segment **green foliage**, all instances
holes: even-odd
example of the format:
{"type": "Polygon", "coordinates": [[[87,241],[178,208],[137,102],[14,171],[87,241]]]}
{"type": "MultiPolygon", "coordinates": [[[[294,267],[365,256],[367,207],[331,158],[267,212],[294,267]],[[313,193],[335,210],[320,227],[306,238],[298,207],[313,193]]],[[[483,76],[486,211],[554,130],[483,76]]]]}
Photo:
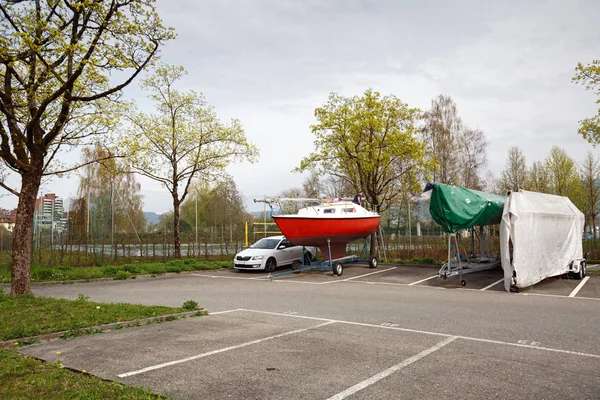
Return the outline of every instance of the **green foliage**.
{"type": "MultiPolygon", "coordinates": [[[[589,64],[584,66],[582,63],[578,63],[575,69],[576,73],[572,80],[577,83],[584,85],[586,89],[594,91],[598,98],[595,103],[600,104],[600,60],[594,60],[589,64]]],[[[590,143],[597,145],[600,141],[600,108],[597,114],[591,117],[579,121],[580,123],[579,134],[590,143]]]]}
{"type": "Polygon", "coordinates": [[[218,181],[226,176],[226,167],[232,163],[245,161],[254,162],[258,156],[258,149],[248,141],[240,121],[233,119],[227,124],[221,122],[213,107],[208,104],[202,95],[193,91],[181,92],[175,89],[175,84],[186,75],[184,67],[161,65],[155,69],[155,73],[143,81],[142,88],[148,92],[156,107],[156,111],[153,115],[135,111],[127,113],[131,124],[131,130],[120,136],[120,148],[129,149],[131,161],[135,170],[148,177],[162,183],[172,195],[174,207],[173,231],[176,254],[179,254],[179,231],[180,227],[179,206],[187,197],[191,183],[198,176],[209,176],[218,181]],[[178,191],[178,187],[186,190],[178,191]]]}
{"type": "Polygon", "coordinates": [[[123,270],[119,270],[114,277],[115,280],[125,280],[132,275],[128,272],[123,270]]]}
{"type": "Polygon", "coordinates": [[[27,357],[11,350],[0,350],[0,398],[7,399],[40,399],[44,398],[73,399],[167,399],[147,389],[123,385],[116,382],[107,381],[84,373],[79,373],[63,368],[59,361],[52,363],[46,363],[31,357],[27,357]]]}
{"type": "MultiPolygon", "coordinates": [[[[49,333],[62,331],[81,331],[79,334],[95,333],[86,331],[87,327],[91,327],[111,323],[154,317],[162,315],[180,313],[187,310],[183,308],[178,308],[159,306],[148,306],[118,303],[102,303],[90,302],[88,297],[82,294],[79,295],[77,300],[70,300],[28,296],[19,296],[14,298],[0,293],[0,340],[9,340],[49,333]]],[[[70,332],[71,336],[79,333],[70,332]]]]}
{"type": "MultiPolygon", "coordinates": [[[[314,170],[320,173],[327,171],[334,175],[341,176],[356,190],[363,190],[369,203],[377,206],[382,212],[405,191],[420,191],[418,176],[425,164],[425,151],[424,144],[417,140],[415,125],[420,116],[420,111],[416,108],[412,108],[393,95],[383,96],[379,93],[369,89],[363,95],[348,98],[335,93],[331,94],[327,104],[315,110],[316,124],[311,127],[316,137],[315,144],[316,150],[301,161],[298,171],[314,170]]],[[[340,196],[348,196],[352,193],[345,193],[340,196]]]]}
{"type": "Polygon", "coordinates": [[[198,308],[198,303],[192,300],[189,300],[183,303],[183,308],[186,310],[194,310],[198,308]]]}
{"type": "MultiPolygon", "coordinates": [[[[127,107],[120,98],[123,88],[130,84],[139,73],[149,65],[163,43],[175,37],[173,31],[164,27],[152,1],[71,2],[64,0],[34,2],[3,1],[0,28],[0,57],[3,66],[0,73],[3,81],[2,99],[0,109],[1,157],[4,164],[21,176],[19,189],[4,187],[19,198],[19,206],[31,216],[34,205],[34,197],[40,186],[42,174],[59,174],[70,166],[60,165],[60,148],[79,146],[82,141],[98,142],[118,125],[117,110],[127,107]],[[116,78],[114,71],[120,72],[116,78]]],[[[13,249],[14,265],[20,272],[12,286],[25,295],[29,290],[31,252],[29,232],[33,221],[30,217],[18,219],[13,233],[21,236],[14,241],[22,247],[13,249]]]]}

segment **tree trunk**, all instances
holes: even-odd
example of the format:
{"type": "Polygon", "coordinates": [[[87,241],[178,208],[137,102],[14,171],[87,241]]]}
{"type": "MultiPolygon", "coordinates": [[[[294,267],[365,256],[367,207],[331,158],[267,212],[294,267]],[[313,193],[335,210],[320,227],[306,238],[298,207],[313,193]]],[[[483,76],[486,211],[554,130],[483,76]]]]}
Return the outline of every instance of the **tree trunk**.
{"type": "Polygon", "coordinates": [[[174,255],[175,259],[181,259],[181,255],[180,246],[181,245],[180,238],[180,231],[179,227],[180,217],[180,203],[177,198],[173,197],[174,217],[173,229],[174,235],[174,255]]]}
{"type": "Polygon", "coordinates": [[[33,218],[34,214],[36,197],[41,183],[42,169],[40,164],[39,168],[35,168],[22,175],[22,185],[17,209],[16,222],[13,232],[12,276],[11,291],[11,296],[26,295],[31,294],[30,279],[30,271],[33,254],[33,218]]]}

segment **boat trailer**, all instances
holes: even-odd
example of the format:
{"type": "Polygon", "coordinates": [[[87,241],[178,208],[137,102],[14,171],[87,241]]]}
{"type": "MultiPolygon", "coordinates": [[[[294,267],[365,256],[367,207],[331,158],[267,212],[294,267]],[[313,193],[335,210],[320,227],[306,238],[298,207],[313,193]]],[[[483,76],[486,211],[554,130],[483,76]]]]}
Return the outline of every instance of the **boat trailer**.
{"type": "Polygon", "coordinates": [[[493,254],[489,240],[488,226],[479,226],[479,232],[475,231],[475,227],[470,228],[471,240],[470,252],[467,253],[460,232],[448,234],[448,262],[444,263],[438,273],[439,277],[445,279],[452,276],[459,275],[460,283],[462,286],[466,286],[466,282],[462,276],[464,274],[491,269],[501,265],[500,257],[493,254]],[[475,255],[475,237],[479,238],[479,256],[475,255]]]}
{"type": "Polygon", "coordinates": [[[313,261],[306,264],[304,255],[305,253],[305,248],[303,245],[303,252],[302,261],[296,260],[292,263],[290,271],[279,272],[275,274],[269,273],[268,275],[269,279],[280,276],[297,273],[308,270],[321,271],[331,270],[334,276],[341,276],[344,268],[344,264],[354,262],[368,262],[370,268],[376,268],[378,264],[378,259],[374,256],[369,256],[369,248],[367,240],[359,254],[365,253],[365,258],[361,259],[359,255],[351,255],[339,258],[332,259],[331,256],[330,241],[328,240],[329,259],[327,260],[313,261]]]}

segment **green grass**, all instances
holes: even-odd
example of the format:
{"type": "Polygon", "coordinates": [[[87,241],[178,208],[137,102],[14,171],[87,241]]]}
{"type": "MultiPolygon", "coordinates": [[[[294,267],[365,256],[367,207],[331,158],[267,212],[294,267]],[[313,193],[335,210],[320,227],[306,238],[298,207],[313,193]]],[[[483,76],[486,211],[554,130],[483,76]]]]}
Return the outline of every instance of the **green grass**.
{"type": "Polygon", "coordinates": [[[102,303],[90,302],[82,295],[76,300],[69,300],[30,296],[21,296],[14,298],[0,291],[0,340],[10,340],[54,332],[67,331],[71,332],[70,336],[75,336],[97,332],[86,332],[85,328],[104,324],[135,320],[190,311],[190,305],[186,301],[186,308],[180,307],[151,306],[117,303],[102,303]]]}
{"type": "MultiPolygon", "coordinates": [[[[164,263],[133,263],[114,266],[88,267],[57,266],[53,267],[46,267],[33,264],[31,268],[31,282],[54,281],[88,280],[102,278],[110,278],[118,280],[134,278],[138,275],[151,275],[155,276],[167,273],[179,273],[184,271],[207,270],[212,270],[231,267],[231,261],[200,261],[193,259],[184,259],[180,260],[175,260],[164,263]]],[[[11,281],[11,270],[10,266],[0,267],[0,283],[7,283],[11,281]]]]}
{"type": "Polygon", "coordinates": [[[130,387],[114,382],[108,382],[85,373],[80,373],[65,369],[57,362],[51,364],[32,358],[23,356],[12,350],[0,350],[0,398],[5,399],[125,399],[164,399],[168,398],[153,393],[148,389],[130,387]]]}
{"type": "Polygon", "coordinates": [[[195,301],[189,300],[180,307],[148,306],[140,305],[90,302],[82,293],[77,300],[69,300],[29,296],[10,297],[0,289],[0,340],[14,340],[14,344],[10,350],[0,350],[0,399],[167,399],[146,389],[130,387],[114,382],[108,382],[83,372],[77,372],[62,368],[60,362],[48,363],[21,355],[16,351],[17,347],[35,343],[36,339],[26,340],[22,338],[48,333],[66,331],[60,336],[63,339],[75,336],[101,333],[95,326],[109,323],[131,321],[126,326],[141,326],[140,319],[152,318],[143,323],[147,325],[181,318],[172,314],[196,310],[195,316],[206,315],[205,311],[199,308],[195,301]]]}

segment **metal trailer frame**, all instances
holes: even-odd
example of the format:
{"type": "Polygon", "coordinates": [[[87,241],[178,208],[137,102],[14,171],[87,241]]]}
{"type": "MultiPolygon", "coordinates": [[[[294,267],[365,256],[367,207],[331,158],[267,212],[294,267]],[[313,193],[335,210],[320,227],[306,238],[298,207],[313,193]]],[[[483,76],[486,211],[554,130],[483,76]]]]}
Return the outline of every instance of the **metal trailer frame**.
{"type": "Polygon", "coordinates": [[[334,276],[341,276],[343,272],[344,264],[354,262],[368,262],[370,268],[376,268],[378,264],[378,259],[374,256],[369,256],[369,249],[368,242],[366,239],[363,249],[359,254],[365,251],[365,259],[361,259],[358,255],[351,255],[335,259],[331,259],[331,253],[330,242],[328,239],[328,244],[329,260],[315,261],[305,265],[304,260],[305,248],[303,245],[303,252],[302,261],[296,260],[292,263],[292,270],[274,274],[270,273],[268,275],[269,279],[277,277],[309,270],[322,271],[331,270],[334,276]]]}
{"type": "Polygon", "coordinates": [[[448,262],[443,264],[438,273],[439,277],[445,279],[452,276],[459,275],[460,283],[462,286],[466,286],[466,282],[461,275],[465,274],[491,269],[501,265],[500,256],[492,254],[489,238],[488,230],[487,226],[479,226],[479,233],[473,228],[470,229],[471,235],[471,248],[469,253],[467,253],[459,231],[456,233],[448,234],[448,262]],[[475,236],[479,237],[479,257],[475,253],[475,236]],[[454,250],[454,255],[451,254],[454,250]]]}

